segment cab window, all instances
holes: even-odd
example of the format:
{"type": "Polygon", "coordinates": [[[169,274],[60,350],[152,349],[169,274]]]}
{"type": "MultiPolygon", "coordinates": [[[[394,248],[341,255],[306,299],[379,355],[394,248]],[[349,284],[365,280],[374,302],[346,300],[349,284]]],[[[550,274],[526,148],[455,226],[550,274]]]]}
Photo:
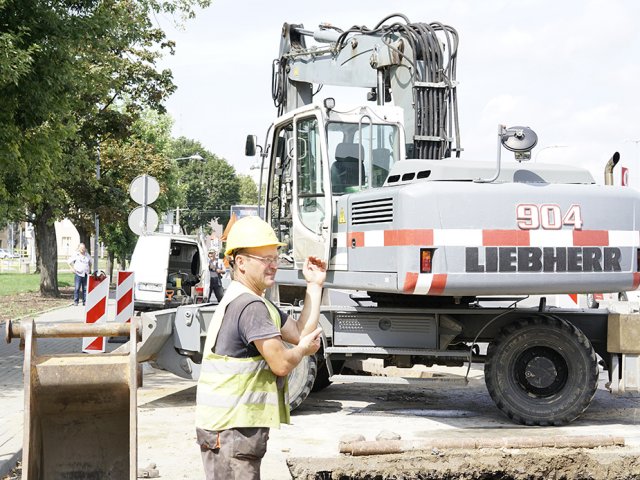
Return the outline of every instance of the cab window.
{"type": "Polygon", "coordinates": [[[314,232],[318,232],[324,220],[324,204],[323,163],[317,117],[309,117],[297,121],[295,147],[297,162],[297,185],[298,211],[300,219],[303,225],[314,232]]]}

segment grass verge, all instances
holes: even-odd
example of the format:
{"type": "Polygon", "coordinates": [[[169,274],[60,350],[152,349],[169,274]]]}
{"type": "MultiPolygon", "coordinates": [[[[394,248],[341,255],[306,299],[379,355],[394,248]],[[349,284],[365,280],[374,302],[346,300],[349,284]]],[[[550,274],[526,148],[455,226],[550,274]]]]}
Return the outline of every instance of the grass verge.
{"type": "Polygon", "coordinates": [[[63,272],[58,274],[58,283],[61,296],[57,298],[43,297],[39,291],[40,275],[34,274],[0,273],[0,322],[10,319],[18,319],[44,311],[70,304],[73,296],[73,273],[63,272]]]}
{"type": "MultiPolygon", "coordinates": [[[[8,295],[12,295],[20,293],[38,292],[40,287],[40,274],[0,273],[0,297],[8,295]]],[[[58,283],[59,287],[66,287],[73,286],[74,278],[73,273],[58,273],[58,283]]]]}

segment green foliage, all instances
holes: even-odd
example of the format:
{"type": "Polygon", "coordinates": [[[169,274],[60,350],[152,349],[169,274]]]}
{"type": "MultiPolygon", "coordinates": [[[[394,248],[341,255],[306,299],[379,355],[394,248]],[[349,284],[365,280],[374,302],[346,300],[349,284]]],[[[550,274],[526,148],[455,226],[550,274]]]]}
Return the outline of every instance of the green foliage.
{"type": "MultiPolygon", "coordinates": [[[[166,145],[155,149],[148,146],[151,139],[140,135],[138,140],[113,147],[109,142],[127,139],[144,109],[163,112],[163,100],[175,90],[170,71],[158,69],[157,62],[163,52],[173,52],[173,44],[151,20],[154,13],[167,13],[179,17],[178,21],[193,17],[196,6],[207,7],[211,0],[84,0],[80,3],[76,0],[0,0],[0,135],[0,218],[33,220],[36,224],[42,214],[41,228],[52,228],[52,220],[69,216],[83,232],[92,230],[91,213],[97,209],[106,219],[119,218],[113,207],[122,197],[122,185],[127,179],[115,179],[118,161],[155,155],[158,163],[163,163],[160,154],[166,145]],[[113,149],[114,169],[99,182],[95,179],[95,167],[99,144],[107,152],[113,149]]],[[[45,270],[54,268],[51,259],[55,252],[38,252],[45,270]]],[[[56,279],[52,271],[47,277],[56,279]]]]}
{"type": "Polygon", "coordinates": [[[44,198],[60,216],[68,209],[87,209],[89,199],[95,197],[99,188],[92,180],[98,139],[125,138],[143,109],[163,110],[162,102],[175,88],[169,71],[157,69],[156,62],[165,51],[172,52],[173,43],[166,38],[164,32],[151,23],[151,12],[176,14],[181,20],[194,16],[194,6],[208,7],[210,0],[141,1],[117,0],[63,0],[52,2],[41,0],[5,0],[0,3],[0,92],[3,104],[0,114],[0,201],[5,215],[15,219],[30,208],[36,215],[44,198]]]}
{"type": "Polygon", "coordinates": [[[115,258],[122,261],[128,259],[131,255],[135,247],[138,237],[131,230],[126,221],[118,221],[120,222],[106,223],[101,228],[101,238],[109,250],[113,254],[115,258]]]}
{"type": "Polygon", "coordinates": [[[193,233],[200,227],[209,232],[209,222],[218,217],[218,224],[227,224],[230,213],[230,206],[239,202],[240,196],[240,183],[233,167],[224,160],[206,152],[201,155],[205,158],[205,162],[189,162],[181,173],[184,180],[181,185],[185,193],[187,204],[187,208],[181,221],[189,233],[193,233]]]}
{"type": "Polygon", "coordinates": [[[239,175],[240,187],[240,199],[239,203],[246,205],[258,205],[258,188],[256,184],[250,176],[246,175],[239,175]]]}
{"type": "Polygon", "coordinates": [[[184,137],[180,137],[174,141],[170,151],[176,177],[172,199],[172,209],[181,208],[180,223],[189,233],[196,233],[201,226],[205,232],[210,232],[210,222],[217,217],[221,225],[229,220],[230,205],[238,203],[240,196],[240,182],[233,167],[225,160],[208,151],[201,143],[184,137]],[[195,160],[187,158],[197,154],[205,160],[195,160]]]}

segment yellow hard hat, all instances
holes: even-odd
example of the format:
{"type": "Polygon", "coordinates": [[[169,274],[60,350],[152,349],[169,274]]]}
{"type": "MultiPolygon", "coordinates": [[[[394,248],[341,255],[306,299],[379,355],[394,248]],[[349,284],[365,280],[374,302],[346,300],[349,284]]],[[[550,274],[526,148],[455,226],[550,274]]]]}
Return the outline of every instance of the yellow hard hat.
{"type": "Polygon", "coordinates": [[[226,244],[225,255],[229,255],[232,251],[244,248],[260,247],[265,246],[285,246],[286,244],[279,241],[270,225],[257,216],[247,216],[236,221],[233,225],[228,235],[226,244]]]}

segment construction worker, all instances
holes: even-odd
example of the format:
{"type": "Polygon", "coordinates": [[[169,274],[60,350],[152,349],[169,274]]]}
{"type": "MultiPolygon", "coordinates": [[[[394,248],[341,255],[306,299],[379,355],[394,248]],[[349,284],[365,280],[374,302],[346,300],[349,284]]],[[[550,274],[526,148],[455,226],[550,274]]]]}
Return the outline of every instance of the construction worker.
{"type": "Polygon", "coordinates": [[[269,429],[289,422],[289,407],[286,377],[306,356],[315,354],[320,346],[321,329],[318,325],[322,289],[326,276],[326,263],[317,257],[308,257],[304,263],[303,274],[307,284],[303,308],[297,320],[283,312],[263,296],[266,289],[276,284],[274,279],[278,266],[278,247],[286,245],[278,240],[272,228],[257,216],[243,217],[234,224],[228,235],[225,253],[230,259],[234,277],[212,318],[207,334],[197,391],[196,408],[196,429],[204,466],[206,479],[260,479],[260,463],[266,451],[269,429]],[[284,342],[296,345],[289,349],[284,342]]]}

